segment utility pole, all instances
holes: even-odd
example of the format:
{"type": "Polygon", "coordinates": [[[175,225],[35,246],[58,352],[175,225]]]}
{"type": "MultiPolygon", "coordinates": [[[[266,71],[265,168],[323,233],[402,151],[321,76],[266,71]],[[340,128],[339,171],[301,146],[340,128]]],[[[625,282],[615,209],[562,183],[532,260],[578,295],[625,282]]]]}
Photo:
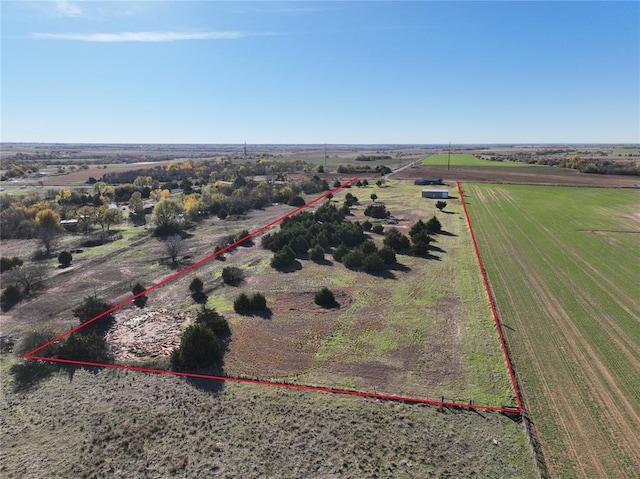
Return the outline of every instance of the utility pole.
{"type": "Polygon", "coordinates": [[[451,142],[449,142],[448,157],[447,169],[449,170],[450,168],[450,164],[451,148],[451,142]]]}
{"type": "Polygon", "coordinates": [[[244,143],[244,158],[246,159],[247,156],[246,141],[244,143]]]}
{"type": "Polygon", "coordinates": [[[327,150],[326,146],[327,146],[325,142],[324,147],[324,151],[325,167],[327,164],[327,150]]]}

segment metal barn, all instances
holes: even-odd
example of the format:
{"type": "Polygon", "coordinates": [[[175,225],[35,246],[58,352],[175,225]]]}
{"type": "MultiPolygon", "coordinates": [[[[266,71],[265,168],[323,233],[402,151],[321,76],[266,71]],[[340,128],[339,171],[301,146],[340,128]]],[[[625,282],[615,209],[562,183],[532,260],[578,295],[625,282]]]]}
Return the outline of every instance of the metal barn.
{"type": "Polygon", "coordinates": [[[425,190],[422,190],[422,196],[423,198],[444,199],[448,198],[448,190],[423,189],[425,190]]]}

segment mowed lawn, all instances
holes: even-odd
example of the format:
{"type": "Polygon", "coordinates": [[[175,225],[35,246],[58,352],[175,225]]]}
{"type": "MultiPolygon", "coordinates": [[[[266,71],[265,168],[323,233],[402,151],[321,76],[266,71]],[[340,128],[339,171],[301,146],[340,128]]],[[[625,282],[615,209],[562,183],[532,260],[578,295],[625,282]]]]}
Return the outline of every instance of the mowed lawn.
{"type": "Polygon", "coordinates": [[[638,281],[640,266],[640,193],[631,190],[474,184],[463,186],[471,219],[496,299],[511,355],[526,399],[526,405],[537,428],[543,452],[552,477],[626,477],[640,477],[640,285],[638,281]]]}
{"type": "MultiPolygon", "coordinates": [[[[505,161],[501,162],[497,161],[492,161],[480,159],[470,154],[451,154],[450,159],[450,166],[467,166],[471,167],[486,166],[494,166],[515,167],[530,166],[525,163],[511,162],[505,161]]],[[[449,154],[437,154],[425,158],[421,163],[422,166],[447,166],[449,161],[449,154]]]]}

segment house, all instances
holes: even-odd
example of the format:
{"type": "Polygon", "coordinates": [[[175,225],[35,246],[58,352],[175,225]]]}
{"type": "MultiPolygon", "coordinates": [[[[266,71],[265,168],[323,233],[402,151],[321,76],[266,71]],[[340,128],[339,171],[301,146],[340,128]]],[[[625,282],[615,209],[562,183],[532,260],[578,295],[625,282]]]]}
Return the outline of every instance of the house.
{"type": "Polygon", "coordinates": [[[414,181],[415,186],[416,185],[443,185],[443,179],[441,178],[425,178],[423,179],[419,179],[414,181]]]}
{"type": "Polygon", "coordinates": [[[426,190],[422,190],[422,196],[423,198],[444,199],[448,198],[448,190],[447,190],[446,190],[424,189],[426,190]]]}
{"type": "Polygon", "coordinates": [[[61,220],[59,224],[67,230],[72,232],[77,231],[79,220],[77,219],[70,219],[66,220],[61,220]]]}

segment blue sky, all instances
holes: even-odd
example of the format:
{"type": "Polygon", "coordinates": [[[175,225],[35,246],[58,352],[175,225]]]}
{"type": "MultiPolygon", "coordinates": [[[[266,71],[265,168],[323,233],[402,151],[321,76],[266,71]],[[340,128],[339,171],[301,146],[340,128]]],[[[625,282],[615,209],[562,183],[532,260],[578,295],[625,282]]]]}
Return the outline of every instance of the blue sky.
{"type": "Polygon", "coordinates": [[[640,143],[640,2],[193,2],[1,1],[1,140],[8,142],[247,143],[566,143],[640,143]]]}

